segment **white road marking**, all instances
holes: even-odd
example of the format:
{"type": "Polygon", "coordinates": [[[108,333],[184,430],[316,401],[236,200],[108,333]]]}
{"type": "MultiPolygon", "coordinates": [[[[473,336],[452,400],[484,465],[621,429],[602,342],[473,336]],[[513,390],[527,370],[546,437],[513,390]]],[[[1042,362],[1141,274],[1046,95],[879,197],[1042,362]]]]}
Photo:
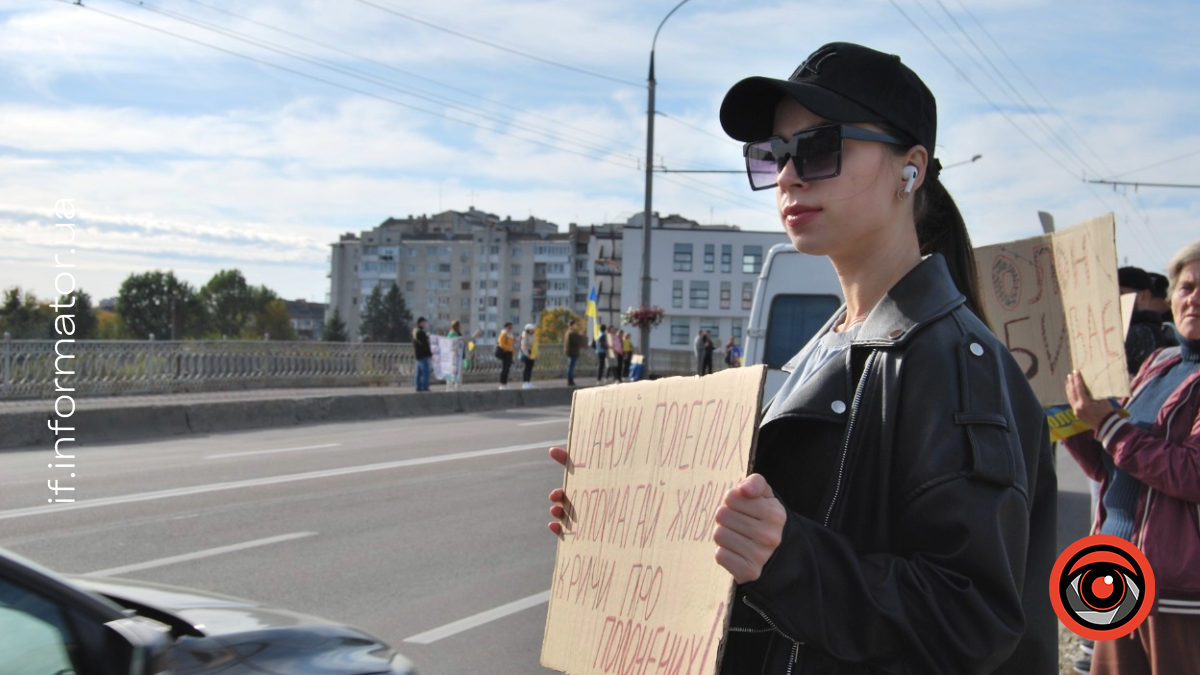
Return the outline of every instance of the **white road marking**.
{"type": "Polygon", "coordinates": [[[527,444],[431,456],[388,462],[244,480],[209,484],[102,498],[88,499],[73,503],[65,503],[0,511],[0,520],[4,520],[83,509],[238,489],[264,486],[299,481],[394,469],[490,456],[563,445],[567,440],[561,439],[527,444]]]}
{"type": "Polygon", "coordinates": [[[570,418],[560,418],[558,419],[546,420],[520,423],[516,426],[526,427],[524,426],[533,426],[549,424],[568,422],[570,418]]]}
{"type": "Polygon", "coordinates": [[[249,541],[241,543],[219,547],[133,564],[85,573],[90,576],[114,576],[142,570],[210,557],[232,552],[313,536],[317,532],[299,532],[249,541]]]}
{"type": "Polygon", "coordinates": [[[550,595],[550,590],[512,602],[404,639],[404,643],[429,644],[521,611],[548,602],[550,595]]]}
{"type": "Polygon", "coordinates": [[[204,456],[203,459],[213,459],[253,455],[270,454],[286,452],[337,447],[342,446],[341,442],[328,444],[287,448],[250,451],[227,453],[204,456]]]}

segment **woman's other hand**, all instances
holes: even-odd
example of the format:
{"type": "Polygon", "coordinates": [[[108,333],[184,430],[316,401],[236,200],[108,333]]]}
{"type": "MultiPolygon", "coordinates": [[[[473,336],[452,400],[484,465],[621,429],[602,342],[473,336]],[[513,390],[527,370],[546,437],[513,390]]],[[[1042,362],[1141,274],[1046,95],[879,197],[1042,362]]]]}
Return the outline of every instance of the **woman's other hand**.
{"type": "Polygon", "coordinates": [[[1081,373],[1077,370],[1068,374],[1066,382],[1066,391],[1069,403],[1076,417],[1095,430],[1098,430],[1106,417],[1113,412],[1114,408],[1110,401],[1094,399],[1081,373]]]}
{"type": "MultiPolygon", "coordinates": [[[[556,488],[548,495],[552,504],[550,511],[551,516],[556,519],[548,524],[548,529],[556,535],[562,536],[563,530],[561,521],[565,515],[565,508],[567,501],[563,488],[556,488]]],[[[559,447],[551,447],[549,451],[550,457],[565,467],[570,459],[566,449],[559,447]]]]}
{"type": "Polygon", "coordinates": [[[717,546],[715,553],[716,561],[731,573],[737,583],[744,583],[756,580],[761,574],[763,568],[780,543],[786,519],[786,511],[762,476],[758,474],[751,474],[726,493],[723,505],[716,512],[713,539],[717,546]]]}

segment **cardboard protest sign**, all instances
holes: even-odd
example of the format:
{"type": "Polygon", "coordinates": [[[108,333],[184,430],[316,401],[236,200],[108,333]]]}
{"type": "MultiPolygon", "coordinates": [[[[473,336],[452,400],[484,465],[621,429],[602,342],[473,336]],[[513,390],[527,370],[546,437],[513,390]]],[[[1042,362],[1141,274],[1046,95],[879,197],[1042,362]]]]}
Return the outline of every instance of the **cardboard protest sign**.
{"type": "Polygon", "coordinates": [[[451,379],[457,376],[459,370],[458,361],[461,357],[460,340],[434,335],[430,337],[432,357],[433,374],[436,379],[443,380],[451,379]]]}
{"type": "Polygon", "coordinates": [[[1114,215],[1108,214],[1051,234],[975,249],[981,295],[987,319],[1022,367],[1043,405],[1049,407],[1066,402],[1065,377],[1072,369],[1080,370],[1095,397],[1125,396],[1130,392],[1124,353],[1125,332],[1118,292],[1114,215]]]}
{"type": "Polygon", "coordinates": [[[760,416],[765,366],[731,369],[702,378],[682,377],[578,390],[574,394],[567,448],[571,458],[563,480],[569,506],[557,552],[541,657],[544,666],[575,675],[604,675],[629,672],[710,675],[717,672],[734,586],[731,575],[714,561],[712,535],[715,513],[727,492],[746,476],[751,465],[760,416]]]}

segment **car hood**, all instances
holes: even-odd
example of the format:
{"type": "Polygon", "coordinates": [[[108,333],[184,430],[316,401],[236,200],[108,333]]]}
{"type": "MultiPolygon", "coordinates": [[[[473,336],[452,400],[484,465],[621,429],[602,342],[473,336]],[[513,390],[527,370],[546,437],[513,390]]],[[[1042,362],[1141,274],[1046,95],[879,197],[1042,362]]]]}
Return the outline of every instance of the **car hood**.
{"type": "Polygon", "coordinates": [[[187,675],[207,673],[256,673],[354,675],[411,673],[411,664],[381,641],[356,629],[312,616],[263,606],[249,600],[208,592],[134,580],[72,576],[71,581],[87,590],[107,597],[123,607],[134,609],[140,615],[170,625],[174,633],[180,636],[172,648],[174,672],[187,675]]]}
{"type": "MultiPolygon", "coordinates": [[[[327,625],[337,625],[324,619],[279,609],[268,608],[252,601],[216,593],[128,579],[70,576],[71,581],[90,591],[107,597],[123,606],[141,610],[145,608],[177,617],[193,628],[195,633],[210,636],[245,632],[268,628],[327,625]]],[[[145,613],[151,618],[163,620],[152,613],[145,613]]]]}

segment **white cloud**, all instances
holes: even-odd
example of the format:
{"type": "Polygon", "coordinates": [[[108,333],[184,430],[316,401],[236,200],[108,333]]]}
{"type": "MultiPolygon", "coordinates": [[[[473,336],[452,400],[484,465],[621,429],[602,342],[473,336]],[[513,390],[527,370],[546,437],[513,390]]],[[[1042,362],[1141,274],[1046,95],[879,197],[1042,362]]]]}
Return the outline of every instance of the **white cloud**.
{"type": "MultiPolygon", "coordinates": [[[[344,232],[368,229],[387,217],[473,207],[516,218],[534,215],[562,224],[616,221],[642,210],[647,60],[652,33],[671,4],[453,0],[416,9],[419,17],[496,43],[627,81],[620,83],[570,72],[458,38],[355,2],[238,3],[206,0],[226,10],[369,57],[421,76],[424,80],[315,47],[186,2],[160,6],[280,43],[455,101],[457,109],[331,73],[119,3],[96,3],[100,9],[439,113],[435,116],[298,77],[76,7],[0,1],[0,70],[9,78],[0,114],[0,234],[8,243],[0,257],[0,288],[20,283],[45,294],[46,209],[62,196],[74,197],[85,215],[97,295],[111,295],[125,273],[167,265],[199,285],[221,267],[240,266],[254,283],[270,283],[284,296],[324,297],[326,246],[344,232]]],[[[740,148],[722,137],[716,111],[729,85],[752,73],[784,77],[819,43],[845,38],[901,54],[938,95],[941,121],[938,154],[946,164],[982,153],[984,159],[944,174],[979,244],[1037,233],[1036,210],[1052,210],[1062,226],[1116,209],[1119,249],[1133,263],[1156,268],[1196,231],[1192,219],[1200,194],[1144,189],[1126,197],[1081,182],[1082,165],[1059,147],[959,47],[965,40],[932,3],[901,4],[949,57],[949,63],[886,0],[860,0],[836,6],[788,2],[684,5],[665,25],[657,43],[657,107],[655,160],[671,168],[741,168],[740,148]],[[973,82],[1069,169],[1060,168],[989,105],[973,82]]],[[[1200,11],[1188,2],[1138,3],[1126,0],[1082,4],[1021,0],[969,4],[990,38],[953,2],[946,5],[1065,142],[1101,175],[1138,168],[1200,148],[1200,133],[1192,122],[1200,89],[1190,30],[1200,11]],[[1025,78],[1033,80],[1075,131],[1049,111],[1025,78]],[[1018,64],[1020,73],[990,41],[993,36],[1018,64]],[[1097,161],[1074,133],[1082,135],[1103,161],[1097,161]]],[[[658,174],[654,210],[757,229],[778,228],[771,195],[749,191],[742,175],[658,174]]],[[[1157,182],[1200,183],[1199,156],[1132,175],[1157,182]]]]}

